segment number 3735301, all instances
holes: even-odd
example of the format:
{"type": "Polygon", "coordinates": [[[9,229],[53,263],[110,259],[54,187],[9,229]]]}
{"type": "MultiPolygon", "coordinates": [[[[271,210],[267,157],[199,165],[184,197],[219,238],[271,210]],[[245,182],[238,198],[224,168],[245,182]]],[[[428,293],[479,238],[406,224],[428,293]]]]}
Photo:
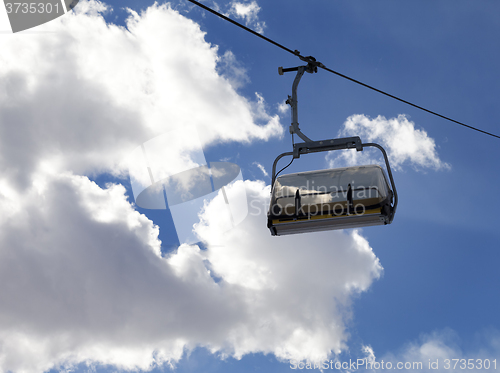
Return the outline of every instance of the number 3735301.
{"type": "Polygon", "coordinates": [[[444,369],[458,369],[465,370],[480,369],[484,369],[488,370],[489,368],[496,370],[497,364],[497,359],[492,360],[488,359],[444,359],[444,369]]]}
{"type": "Polygon", "coordinates": [[[39,13],[50,13],[54,12],[59,13],[59,3],[54,4],[48,3],[9,3],[11,2],[5,4],[6,6],[7,13],[25,13],[23,14],[32,13],[30,14],[39,13]]]}

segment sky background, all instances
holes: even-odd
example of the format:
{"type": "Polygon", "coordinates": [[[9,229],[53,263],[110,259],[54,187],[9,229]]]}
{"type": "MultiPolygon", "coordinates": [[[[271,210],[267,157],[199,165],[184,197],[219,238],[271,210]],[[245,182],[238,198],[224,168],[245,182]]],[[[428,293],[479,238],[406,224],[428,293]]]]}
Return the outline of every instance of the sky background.
{"type": "MultiPolygon", "coordinates": [[[[270,237],[264,207],[229,232],[222,232],[216,199],[204,209],[197,231],[204,243],[197,245],[179,245],[170,213],[136,207],[128,173],[131,152],[146,141],[173,130],[185,134],[165,160],[165,171],[194,161],[180,154],[189,148],[190,126],[196,126],[207,162],[225,160],[241,166],[247,198],[258,206],[267,206],[272,163],[278,154],[291,150],[290,111],[284,105],[295,74],[278,75],[278,66],[291,67],[302,65],[298,58],[182,0],[163,3],[124,0],[107,2],[81,1],[72,13],[26,32],[0,34],[0,279],[0,372],[118,371],[237,372],[290,372],[289,360],[336,361],[363,358],[397,362],[424,362],[448,359],[496,359],[500,365],[499,238],[499,139],[475,132],[396,101],[322,70],[303,77],[298,90],[300,128],[313,140],[359,135],[364,142],[377,141],[388,151],[400,200],[393,225],[283,237],[270,237]]],[[[397,96],[486,131],[499,134],[500,60],[499,1],[270,1],[207,1],[203,2],[290,48],[315,57],[328,67],[397,96]]],[[[351,151],[309,155],[296,160],[286,171],[295,172],[379,161],[377,153],[364,152],[356,160],[351,151]]],[[[2,30],[9,29],[2,14],[2,30]]]]}

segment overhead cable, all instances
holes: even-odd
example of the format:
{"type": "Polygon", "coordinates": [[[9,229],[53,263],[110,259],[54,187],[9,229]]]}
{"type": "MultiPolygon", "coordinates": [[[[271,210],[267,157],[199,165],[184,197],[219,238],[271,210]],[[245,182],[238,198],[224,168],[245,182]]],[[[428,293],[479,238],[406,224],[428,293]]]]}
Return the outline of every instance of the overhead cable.
{"type": "MultiPolygon", "coordinates": [[[[376,88],[360,81],[328,68],[321,63],[316,62],[317,66],[325,70],[350,81],[389,97],[426,112],[452,122],[487,135],[500,139],[500,136],[480,129],[466,124],[420,106],[376,88]]],[[[245,30],[262,39],[294,55],[298,57],[303,61],[310,63],[315,58],[309,56],[307,57],[302,56],[299,51],[290,49],[279,43],[253,30],[206,6],[194,0],[186,0],[192,3],[245,30]]]]}

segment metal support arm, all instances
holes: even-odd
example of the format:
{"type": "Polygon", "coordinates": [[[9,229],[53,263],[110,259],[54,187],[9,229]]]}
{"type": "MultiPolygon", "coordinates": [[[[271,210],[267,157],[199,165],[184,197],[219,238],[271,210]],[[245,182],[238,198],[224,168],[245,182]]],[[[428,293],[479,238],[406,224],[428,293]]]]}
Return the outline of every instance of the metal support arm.
{"type": "Polygon", "coordinates": [[[292,97],[287,100],[290,105],[292,109],[292,121],[290,129],[290,134],[297,134],[300,138],[306,142],[312,142],[312,140],[308,138],[305,134],[303,134],[299,128],[298,117],[298,108],[297,89],[301,79],[306,70],[306,66],[299,66],[298,69],[297,74],[294,80],[292,87],[292,97]]]}
{"type": "Polygon", "coordinates": [[[298,107],[297,90],[301,79],[305,72],[312,73],[317,72],[317,65],[313,62],[309,62],[307,66],[301,66],[293,68],[287,68],[279,67],[278,71],[281,76],[286,72],[297,71],[297,74],[294,80],[292,87],[292,97],[289,96],[286,103],[290,105],[292,110],[292,122],[290,128],[290,134],[297,134],[300,138],[306,142],[312,142],[312,140],[302,133],[299,128],[298,117],[298,107]]]}

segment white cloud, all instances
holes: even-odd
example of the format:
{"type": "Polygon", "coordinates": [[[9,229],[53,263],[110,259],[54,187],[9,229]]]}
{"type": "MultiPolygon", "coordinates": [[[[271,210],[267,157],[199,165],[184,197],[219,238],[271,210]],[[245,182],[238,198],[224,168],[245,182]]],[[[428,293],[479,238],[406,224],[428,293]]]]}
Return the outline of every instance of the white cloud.
{"type": "MultiPolygon", "coordinates": [[[[396,118],[385,119],[382,115],[372,119],[364,115],[352,115],[347,119],[339,136],[359,136],[364,143],[377,142],[386,149],[392,168],[398,170],[405,164],[409,164],[418,169],[430,168],[436,170],[449,169],[450,165],[442,161],[437,154],[435,141],[422,129],[416,129],[414,124],[404,115],[400,115],[396,118]]],[[[372,152],[368,148],[361,152],[354,150],[338,151],[332,152],[327,155],[330,167],[337,167],[376,163],[381,163],[379,158],[380,152],[376,150],[378,156],[374,157],[372,152]]]]}
{"type": "Polygon", "coordinates": [[[29,186],[31,173],[36,172],[44,163],[57,170],[70,170],[78,174],[90,172],[122,172],[121,160],[138,145],[162,133],[195,124],[205,145],[219,140],[248,142],[257,139],[265,140],[283,133],[278,116],[268,114],[264,108],[264,99],[260,96],[253,102],[239,95],[227,80],[219,75],[216,68],[219,60],[216,47],[207,43],[198,25],[165,5],[153,5],[140,15],[131,11],[126,28],[106,23],[100,14],[105,8],[101,2],[92,0],[80,2],[75,14],[70,13],[47,24],[54,33],[0,35],[1,51],[0,66],[0,166],[20,189],[29,186]]]}
{"type": "Polygon", "coordinates": [[[281,114],[283,114],[287,113],[290,109],[288,105],[284,102],[278,104],[278,109],[281,114]]]}
{"type": "Polygon", "coordinates": [[[236,356],[254,352],[274,353],[280,359],[306,359],[319,361],[327,357],[330,351],[338,352],[344,348],[347,335],[345,323],[350,317],[350,304],[352,295],[366,290],[382,272],[382,267],[366,240],[356,231],[344,232],[340,231],[315,233],[313,242],[311,234],[277,237],[272,237],[265,224],[270,191],[262,182],[247,182],[247,193],[251,201],[248,215],[245,221],[233,230],[224,233],[219,228],[220,211],[224,203],[222,198],[216,198],[206,208],[197,231],[209,248],[206,253],[210,268],[231,289],[238,292],[246,304],[246,320],[233,329],[230,340],[236,356]]]}
{"type": "Polygon", "coordinates": [[[430,333],[422,334],[419,339],[408,343],[396,352],[390,352],[377,359],[371,346],[365,346],[364,353],[369,362],[374,364],[359,368],[360,371],[379,372],[388,370],[387,363],[392,364],[392,369],[397,369],[406,365],[408,369],[402,371],[409,371],[434,372],[438,371],[461,372],[465,370],[469,372],[483,372],[487,370],[496,370],[494,361],[500,353],[500,334],[495,330],[484,331],[477,334],[475,342],[463,343],[456,332],[449,328],[430,333]],[[385,370],[379,365],[383,360],[385,364],[385,370]],[[488,360],[489,368],[485,369],[485,360],[488,360]]]}
{"type": "MultiPolygon", "coordinates": [[[[38,372],[82,362],[109,364],[121,369],[150,369],[154,364],[175,363],[186,351],[198,346],[238,357],[251,352],[275,353],[279,358],[320,359],[345,347],[352,295],[365,291],[383,270],[368,243],[357,231],[314,234],[314,247],[308,234],[294,237],[271,237],[264,223],[269,190],[263,183],[246,182],[247,189],[254,195],[249,216],[240,226],[225,234],[218,227],[221,196],[207,205],[197,230],[209,248],[205,251],[185,244],[169,257],[160,256],[159,228],[132,208],[122,186],[112,185],[102,190],[81,173],[122,172],[121,160],[138,145],[167,131],[196,125],[202,142],[266,140],[283,132],[277,116],[269,115],[262,94],[254,102],[238,95],[228,81],[217,73],[217,48],[206,43],[198,25],[165,6],[152,5],[143,15],[132,13],[126,29],[106,23],[100,14],[105,7],[97,1],[81,1],[75,12],[50,22],[51,34],[4,35],[0,39],[0,168],[0,262],[0,371],[38,372]]],[[[189,132],[177,142],[189,146],[189,132]]],[[[192,161],[173,156],[171,162],[192,161]]],[[[228,188],[228,195],[238,190],[228,188]]]]}
{"type": "Polygon", "coordinates": [[[264,22],[258,20],[258,14],[261,8],[259,6],[256,1],[247,2],[231,1],[231,7],[228,14],[231,15],[235,15],[236,17],[244,20],[247,27],[252,27],[257,33],[263,34],[264,30],[266,26],[264,22]]]}
{"type": "MultiPolygon", "coordinates": [[[[154,287],[154,280],[169,276],[169,269],[159,256],[160,244],[157,238],[158,230],[147,218],[134,211],[126,200],[123,186],[112,186],[104,191],[84,177],[68,175],[37,175],[32,188],[21,197],[0,200],[2,211],[5,203],[15,203],[20,207],[3,222],[0,237],[0,279],[5,286],[0,289],[2,304],[0,327],[0,371],[25,371],[30,372],[47,370],[57,363],[99,360],[125,368],[138,367],[147,368],[146,357],[152,352],[136,343],[141,340],[146,345],[158,337],[142,335],[136,320],[146,319],[161,304],[148,304],[162,294],[167,302],[171,290],[154,287]],[[113,342],[118,338],[123,340],[118,344],[113,342]]],[[[182,349],[174,349],[177,340],[173,339],[165,352],[170,357],[182,354],[182,349]]],[[[161,351],[161,342],[156,341],[161,351]]]]}
{"type": "MultiPolygon", "coordinates": [[[[365,239],[357,231],[316,234],[313,247],[308,235],[293,237],[271,237],[265,225],[265,207],[270,189],[259,182],[245,182],[253,198],[251,214],[240,226],[225,234],[217,229],[220,207],[225,204],[222,197],[216,198],[207,206],[198,230],[208,245],[208,250],[202,251],[196,246],[184,245],[166,259],[161,257],[157,226],[134,210],[126,200],[123,186],[113,185],[104,191],[85,177],[68,174],[48,175],[35,175],[35,186],[22,196],[0,198],[0,209],[12,202],[20,206],[2,222],[0,238],[0,272],[2,308],[0,322],[0,367],[2,371],[38,372],[54,367],[82,362],[108,364],[124,369],[150,369],[154,364],[175,363],[187,349],[199,346],[237,357],[253,352],[273,353],[280,358],[319,360],[344,348],[347,337],[345,323],[350,317],[350,301],[353,294],[366,290],[383,270],[365,239]],[[220,278],[217,283],[211,274],[220,278]]],[[[228,188],[228,195],[242,190],[228,188]]]]}
{"type": "Polygon", "coordinates": [[[248,77],[246,68],[237,60],[235,55],[231,51],[227,51],[218,59],[218,69],[223,76],[230,82],[234,89],[238,89],[246,84],[250,81],[249,77],[248,77]]]}
{"type": "Polygon", "coordinates": [[[257,162],[254,162],[252,163],[258,167],[265,177],[269,177],[269,175],[264,166],[261,164],[257,162]]]}

